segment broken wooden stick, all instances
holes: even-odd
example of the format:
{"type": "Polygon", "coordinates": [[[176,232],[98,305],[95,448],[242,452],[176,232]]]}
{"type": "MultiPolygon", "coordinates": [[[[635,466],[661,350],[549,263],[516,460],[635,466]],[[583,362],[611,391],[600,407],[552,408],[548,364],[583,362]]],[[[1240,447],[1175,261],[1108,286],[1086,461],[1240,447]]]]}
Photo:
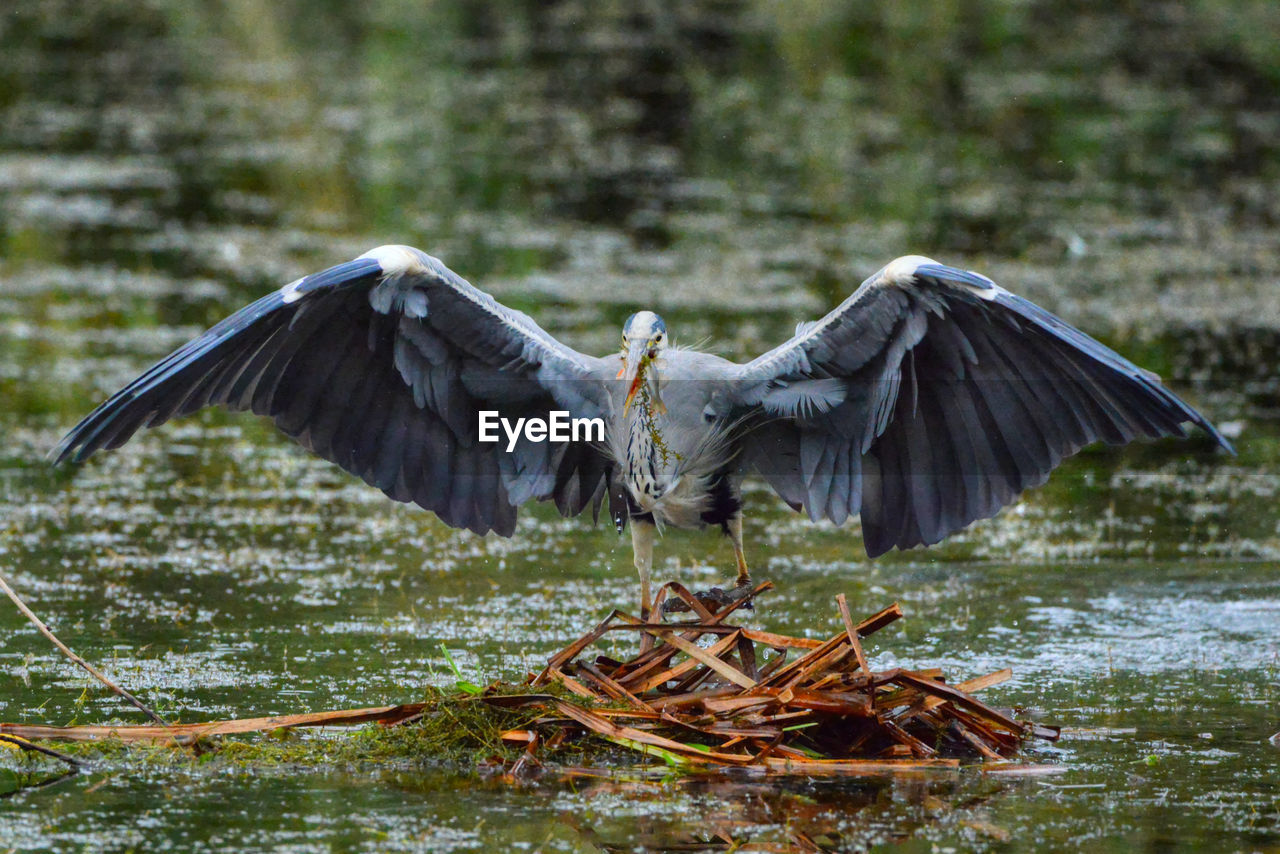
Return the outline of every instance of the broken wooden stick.
{"type": "Polygon", "coordinates": [[[86,671],[105,686],[141,711],[160,727],[168,726],[162,718],[128,691],[115,683],[74,652],[55,636],[45,623],[30,609],[7,582],[0,574],[0,587],[34,626],[71,661],[86,671]]]}

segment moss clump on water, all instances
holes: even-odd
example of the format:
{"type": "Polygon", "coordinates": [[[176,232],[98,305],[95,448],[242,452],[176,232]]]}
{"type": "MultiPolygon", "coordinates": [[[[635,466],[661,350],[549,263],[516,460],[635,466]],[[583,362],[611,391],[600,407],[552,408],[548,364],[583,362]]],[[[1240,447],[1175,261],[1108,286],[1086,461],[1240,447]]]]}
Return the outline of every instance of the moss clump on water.
{"type": "MultiPolygon", "coordinates": [[[[500,736],[505,730],[525,728],[543,713],[533,709],[507,709],[490,705],[474,694],[448,692],[430,687],[420,717],[390,727],[372,722],[355,729],[344,727],[280,729],[259,733],[219,736],[187,746],[160,743],[128,742],[118,739],[57,743],[58,751],[91,765],[101,762],[136,770],[191,767],[216,763],[257,768],[292,765],[314,767],[375,764],[440,763],[472,770],[490,758],[513,759],[522,749],[506,745],[500,736]]],[[[527,693],[528,687],[502,685],[503,694],[527,693]]]]}

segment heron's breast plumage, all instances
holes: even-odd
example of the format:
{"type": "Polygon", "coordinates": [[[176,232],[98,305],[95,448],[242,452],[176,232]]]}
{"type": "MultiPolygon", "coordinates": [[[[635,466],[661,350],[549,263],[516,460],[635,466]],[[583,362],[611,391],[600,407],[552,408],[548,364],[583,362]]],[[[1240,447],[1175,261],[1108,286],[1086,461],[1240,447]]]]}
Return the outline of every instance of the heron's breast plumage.
{"type": "Polygon", "coordinates": [[[712,486],[731,458],[728,434],[722,424],[704,418],[705,394],[687,382],[668,384],[662,394],[666,412],[646,401],[634,407],[611,434],[611,444],[623,484],[635,505],[654,516],[656,522],[677,527],[699,527],[705,523],[704,515],[713,505],[712,486]]]}
{"type": "Polygon", "coordinates": [[[619,461],[624,483],[633,501],[642,511],[652,514],[658,525],[667,524],[677,527],[698,527],[701,523],[701,516],[710,504],[709,482],[690,467],[695,450],[681,442],[677,421],[666,414],[641,407],[631,413],[627,421],[625,452],[619,461]]]}
{"type": "Polygon", "coordinates": [[[659,472],[660,455],[655,436],[646,413],[642,410],[628,420],[625,451],[620,462],[625,473],[625,484],[636,502],[645,510],[652,510],[665,491],[666,472],[659,472]]]}

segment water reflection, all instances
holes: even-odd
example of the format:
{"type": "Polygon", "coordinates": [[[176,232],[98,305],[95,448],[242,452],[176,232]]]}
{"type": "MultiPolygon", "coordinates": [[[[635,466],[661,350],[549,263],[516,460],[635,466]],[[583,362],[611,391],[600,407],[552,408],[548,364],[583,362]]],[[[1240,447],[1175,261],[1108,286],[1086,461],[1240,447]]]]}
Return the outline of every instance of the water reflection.
{"type": "Polygon", "coordinates": [[[7,769],[0,769],[0,800],[11,799],[31,793],[41,789],[52,787],[76,777],[80,773],[74,769],[52,774],[40,771],[19,772],[7,769]]]}
{"type": "MultiPolygon", "coordinates": [[[[1007,842],[1011,833],[993,822],[987,805],[994,799],[1014,794],[1005,783],[979,775],[951,772],[912,772],[840,782],[753,777],[747,774],[667,775],[657,768],[649,772],[575,768],[546,768],[534,781],[524,780],[517,789],[551,801],[557,810],[556,821],[573,830],[576,840],[598,851],[735,851],[811,852],[865,850],[870,846],[910,838],[926,826],[962,826],[990,841],[1007,842]]],[[[424,782],[410,775],[396,774],[384,778],[407,791],[416,791],[424,782]]],[[[513,797],[509,782],[489,784],[498,796],[513,797]]]]}

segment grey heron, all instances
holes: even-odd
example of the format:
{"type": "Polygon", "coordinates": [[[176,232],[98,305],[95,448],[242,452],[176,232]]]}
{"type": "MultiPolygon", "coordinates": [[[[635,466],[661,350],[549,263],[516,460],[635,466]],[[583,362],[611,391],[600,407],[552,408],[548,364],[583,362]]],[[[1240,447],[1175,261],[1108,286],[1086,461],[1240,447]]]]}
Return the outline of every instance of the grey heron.
{"type": "Polygon", "coordinates": [[[601,357],[582,354],[553,338],[525,314],[504,306],[425,253],[407,246],[384,246],[267,294],[172,353],[96,408],[52,451],[57,463],[119,446],[137,431],[214,404],[269,416],[287,436],[399,501],[415,503],[455,527],[510,536],[519,506],[532,499],[551,500],[563,515],[598,514],[605,500],[620,531],[629,523],[644,615],[648,613],[655,534],[663,527],[721,526],[733,544],[739,588],[750,580],[742,542],[741,476],[758,473],[789,506],[838,525],[859,515],[867,555],[934,543],[978,519],[992,516],[1024,490],[1043,483],[1058,462],[1091,442],[1125,443],[1137,437],[1187,436],[1185,424],[1198,425],[1226,450],[1232,446],[1204,417],[1164,387],[1155,376],[1043,309],[979,275],[917,256],[901,257],[881,269],[823,318],[799,325],[791,339],[745,364],[673,345],[663,320],[651,311],[636,312],[624,325],[620,352],[601,357]],[[605,441],[542,441],[527,431],[506,442],[480,442],[477,417],[482,409],[512,420],[562,414],[604,420],[605,441]]]}

